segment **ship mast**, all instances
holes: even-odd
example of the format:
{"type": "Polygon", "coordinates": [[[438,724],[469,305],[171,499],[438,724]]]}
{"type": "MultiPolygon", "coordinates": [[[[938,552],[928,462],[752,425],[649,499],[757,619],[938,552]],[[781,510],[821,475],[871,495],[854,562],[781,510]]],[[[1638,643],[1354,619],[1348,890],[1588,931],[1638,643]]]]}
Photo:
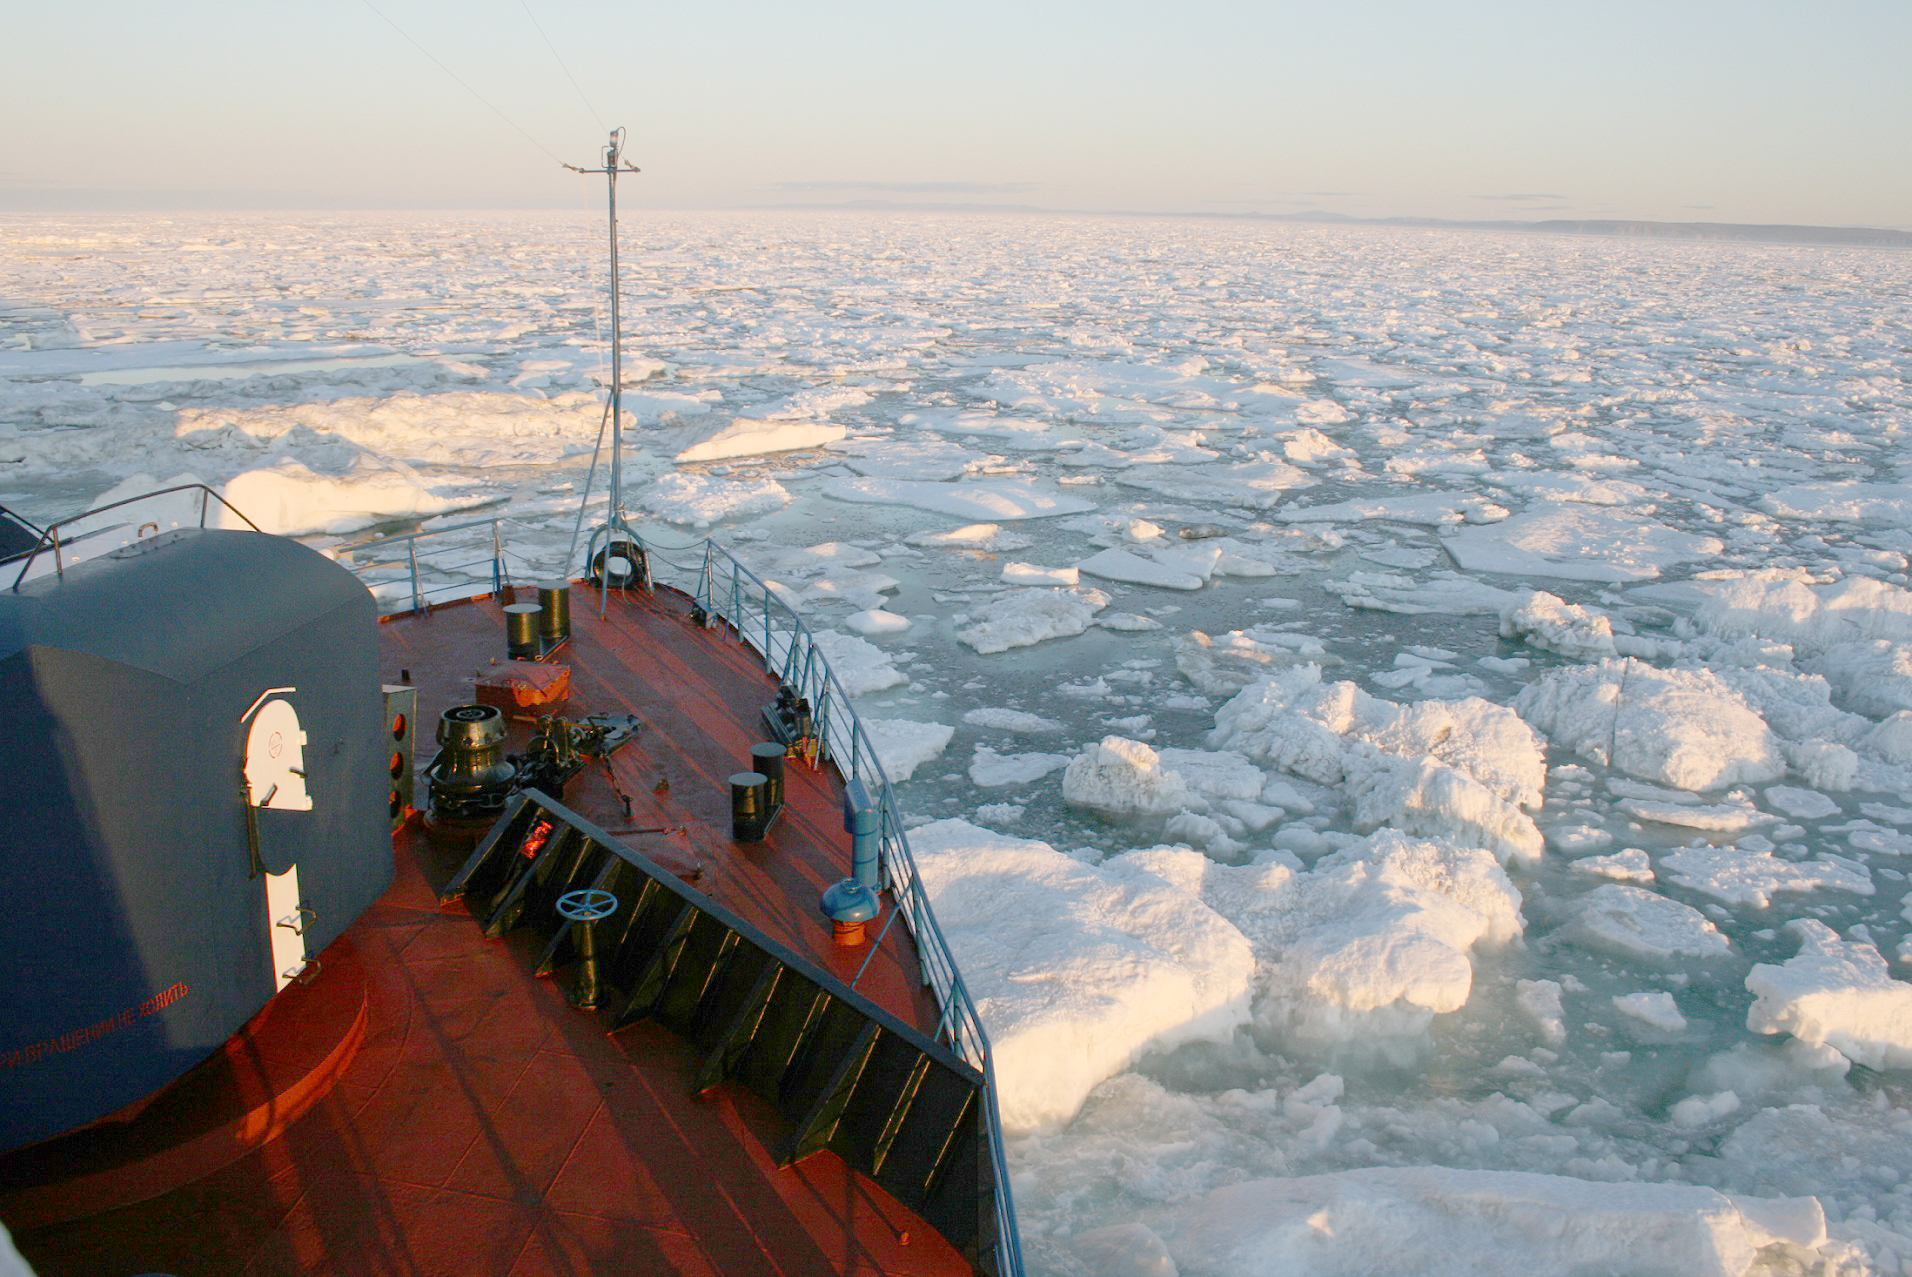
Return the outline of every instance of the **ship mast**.
{"type": "Polygon", "coordinates": [[[593,530],[587,549],[587,562],[595,564],[600,541],[606,560],[599,579],[608,586],[613,572],[609,563],[613,556],[625,557],[636,571],[636,537],[626,520],[622,500],[621,477],[622,442],[620,289],[616,203],[616,182],[619,173],[642,171],[622,160],[625,129],[620,127],[612,131],[602,153],[602,168],[588,169],[568,164],[563,167],[581,174],[604,174],[608,181],[611,345],[611,379],[609,407],[612,439],[607,515],[604,523],[593,530]]]}

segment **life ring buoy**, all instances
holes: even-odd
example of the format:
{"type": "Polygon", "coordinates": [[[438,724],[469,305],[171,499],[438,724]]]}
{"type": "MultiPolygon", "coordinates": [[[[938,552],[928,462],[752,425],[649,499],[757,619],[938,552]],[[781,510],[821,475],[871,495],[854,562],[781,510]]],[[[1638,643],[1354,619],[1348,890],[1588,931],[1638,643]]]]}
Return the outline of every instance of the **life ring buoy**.
{"type": "Polygon", "coordinates": [[[620,589],[635,585],[641,588],[649,588],[650,578],[647,556],[643,547],[635,541],[619,540],[608,544],[597,552],[590,564],[589,580],[594,587],[620,589]]]}

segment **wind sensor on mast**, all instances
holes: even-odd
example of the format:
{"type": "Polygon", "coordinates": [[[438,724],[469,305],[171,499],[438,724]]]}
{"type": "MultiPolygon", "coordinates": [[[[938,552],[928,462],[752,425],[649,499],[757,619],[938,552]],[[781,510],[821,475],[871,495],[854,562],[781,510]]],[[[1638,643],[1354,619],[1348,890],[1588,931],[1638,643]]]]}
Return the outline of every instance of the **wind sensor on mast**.
{"type": "Polygon", "coordinates": [[[604,174],[607,178],[609,217],[611,350],[611,379],[609,408],[612,436],[608,501],[605,521],[592,531],[585,558],[602,589],[625,584],[646,574],[643,553],[635,531],[627,522],[622,501],[621,476],[622,445],[620,292],[616,200],[616,183],[619,172],[641,172],[621,159],[626,129],[620,127],[612,131],[602,153],[602,168],[587,169],[567,164],[562,167],[581,174],[604,174]]]}

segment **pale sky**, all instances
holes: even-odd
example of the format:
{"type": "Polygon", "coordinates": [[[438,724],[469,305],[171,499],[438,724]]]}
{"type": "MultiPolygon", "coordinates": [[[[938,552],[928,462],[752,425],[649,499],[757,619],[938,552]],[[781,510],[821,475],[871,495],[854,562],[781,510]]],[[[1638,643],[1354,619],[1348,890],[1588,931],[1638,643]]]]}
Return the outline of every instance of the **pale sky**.
{"type": "Polygon", "coordinates": [[[633,208],[715,208],[875,200],[1167,212],[1329,211],[1356,215],[1510,219],[1603,217],[1912,227],[1912,0],[1465,0],[1249,3],[1238,0],[823,1],[373,0],[224,0],[12,2],[0,52],[0,209],[584,207],[602,196],[555,161],[594,162],[607,125],[629,127],[629,157],[646,171],[619,188],[633,208]],[[377,15],[381,12],[516,124],[507,124],[377,15]],[[539,25],[583,91],[574,90],[539,25]]]}

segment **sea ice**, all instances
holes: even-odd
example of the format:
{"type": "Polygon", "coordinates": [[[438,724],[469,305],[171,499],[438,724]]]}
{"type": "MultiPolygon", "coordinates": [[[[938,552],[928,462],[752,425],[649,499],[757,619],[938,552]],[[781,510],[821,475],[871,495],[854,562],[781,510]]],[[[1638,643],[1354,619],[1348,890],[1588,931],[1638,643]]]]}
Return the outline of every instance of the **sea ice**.
{"type": "Polygon", "coordinates": [[[1120,859],[1096,868],[1061,854],[1045,843],[997,834],[961,820],[943,820],[913,829],[910,838],[919,872],[992,1042],[1002,1124],[1011,1133],[1052,1129],[1070,1121],[1094,1085],[1128,1066],[1144,1052],[1203,1038],[1225,1042],[1246,1019],[1254,959],[1248,939],[1196,896],[1120,859]]]}
{"type": "Polygon", "coordinates": [[[1085,632],[1097,612],[1109,606],[1109,595],[1092,587],[1028,588],[1012,590],[969,610],[966,623],[957,632],[957,639],[982,654],[991,654],[1085,632]]]}
{"type": "Polygon", "coordinates": [[[1355,1038],[1378,1015],[1396,1029],[1423,1028],[1432,1016],[1465,1006],[1473,987],[1472,950],[1478,945],[1505,945],[1523,931],[1519,895],[1490,852],[1441,840],[1410,839],[1394,831],[1383,831],[1322,858],[1308,872],[1296,873],[1278,860],[1239,867],[1223,865],[1184,849],[1157,848],[1118,857],[1198,895],[1253,942],[1258,972],[1257,1022],[1277,1032],[1286,1025],[1316,1037],[1355,1038]]]}
{"type": "Polygon", "coordinates": [[[1182,1273],[1207,1277],[1271,1277],[1271,1273],[1311,1277],[1531,1277],[1535,1274],[1678,1273],[1685,1277],[1750,1277],[1775,1252],[1803,1270],[1828,1243],[1825,1215],[1816,1198],[1754,1199],[1687,1184],[1603,1183],[1561,1175],[1424,1167],[1374,1167],[1285,1179],[1260,1179],[1229,1185],[1167,1213],[1155,1226],[1182,1273]]]}
{"type": "Polygon", "coordinates": [[[1886,484],[1847,481],[1792,485],[1776,489],[1760,499],[1760,507],[1782,518],[1856,523],[1876,527],[1912,528],[1912,489],[1905,484],[1886,484]]]}
{"type": "Polygon", "coordinates": [[[1606,878],[1622,882],[1647,883],[1657,879],[1647,852],[1636,848],[1629,848],[1610,855],[1589,857],[1574,861],[1571,867],[1573,872],[1606,878]]]}
{"type": "Polygon", "coordinates": [[[1052,734],[1064,730],[1064,724],[1058,720],[1025,711],[995,707],[982,707],[964,712],[963,721],[970,725],[1020,734],[1052,734]]]}
{"type": "Polygon", "coordinates": [[[1838,643],[1826,648],[1809,666],[1826,677],[1846,707],[1861,714],[1883,717],[1912,708],[1912,641],[1875,640],[1838,643]]]}
{"type": "Polygon", "coordinates": [[[1747,1013],[1747,1029],[1763,1034],[1788,1033],[1806,1043],[1828,1045],[1855,1063],[1875,1070],[1912,1067],[1912,985],[1890,978],[1884,958],[1873,944],[1843,940],[1821,921],[1808,918],[1789,922],[1786,929],[1801,939],[1800,953],[1782,964],[1756,964],[1744,981],[1756,1000],[1747,1013]]]}
{"type": "Polygon", "coordinates": [[[827,480],[821,490],[825,495],[847,502],[899,505],[964,518],[996,520],[1026,520],[1095,510],[1094,503],[1073,497],[1045,492],[1022,480],[967,480],[951,483],[869,478],[827,480]]]}
{"type": "Polygon", "coordinates": [[[1862,863],[1826,852],[1812,860],[1800,862],[1780,860],[1771,851],[1702,845],[1682,848],[1662,856],[1660,865],[1668,882],[1731,904],[1767,909],[1775,892],[1801,893],[1824,889],[1869,896],[1876,891],[1871,874],[1862,863]]]}
{"type": "MultiPolygon", "coordinates": [[[[1752,636],[1790,644],[1804,654],[1821,652],[1837,644],[1878,639],[1912,640],[1912,593],[1896,585],[1857,575],[1829,584],[1815,584],[1800,571],[1791,569],[1730,570],[1724,568],[1681,587],[1701,600],[1691,622],[1696,631],[1729,640],[1752,636]]],[[[1641,591],[1642,597],[1654,597],[1650,591],[1641,591]]]]}
{"type": "Polygon", "coordinates": [[[700,431],[701,438],[684,444],[673,458],[680,463],[717,460],[817,447],[845,437],[846,427],[829,423],[793,420],[754,420],[738,418],[723,426],[700,431]]]}
{"type": "Polygon", "coordinates": [[[1566,1040],[1567,1032],[1564,1022],[1563,1001],[1563,987],[1558,981],[1544,979],[1536,980],[1521,979],[1516,983],[1516,1004],[1535,1024],[1545,1042],[1557,1047],[1566,1040]]]}
{"type": "Polygon", "coordinates": [[[1553,670],[1521,691],[1512,707],[1556,743],[1592,760],[1648,780],[1692,791],[1776,780],[1785,773],[1785,762],[1778,741],[1762,719],[1711,670],[1660,669],[1631,659],[1553,670]]]}
{"type": "Polygon", "coordinates": [[[1678,652],[1678,640],[1659,641],[1615,633],[1610,616],[1582,606],[1568,604],[1553,594],[1538,591],[1529,593],[1500,612],[1500,635],[1505,638],[1523,638],[1528,645],[1579,659],[1599,659],[1618,655],[1648,658],[1678,652]]]}
{"type": "Polygon", "coordinates": [[[1616,509],[1575,505],[1525,512],[1492,526],[1464,528],[1446,539],[1445,546],[1458,565],[1466,570],[1611,582],[1622,582],[1655,578],[1672,565],[1718,555],[1725,546],[1718,539],[1680,532],[1643,515],[1616,509]]]}
{"type": "Polygon", "coordinates": [[[1694,908],[1641,887],[1609,882],[1580,897],[1572,920],[1562,933],[1580,943],[1655,964],[1687,957],[1707,959],[1726,954],[1730,943],[1714,924],[1694,908]]]}
{"type": "Polygon", "coordinates": [[[1765,791],[1765,796],[1769,804],[1785,815],[1801,819],[1819,819],[1836,814],[1840,811],[1839,804],[1818,791],[1786,786],[1772,786],[1765,791]]]}
{"type": "Polygon", "coordinates": [[[1003,754],[983,745],[976,745],[969,771],[972,783],[982,788],[993,788],[1011,784],[1028,785],[1071,763],[1071,755],[1039,752],[1003,754]]]}
{"type": "Polygon", "coordinates": [[[1073,586],[1079,583],[1079,571],[1074,567],[1050,568],[1021,562],[1011,561],[1003,566],[999,579],[1008,584],[1022,586],[1073,586]]]}
{"type": "Polygon", "coordinates": [[[1120,484],[1152,492],[1172,500],[1259,509],[1276,507],[1288,489],[1310,485],[1316,481],[1304,471],[1266,453],[1264,459],[1232,465],[1179,466],[1175,465],[1138,465],[1119,471],[1114,480],[1120,484]]]}
{"type": "Polygon", "coordinates": [[[1192,573],[1181,571],[1121,549],[1109,548],[1078,562],[1074,569],[1103,579],[1169,589],[1196,590],[1203,586],[1203,578],[1192,573]]]}
{"type": "Polygon", "coordinates": [[[844,618],[843,624],[860,634],[868,635],[900,633],[909,629],[912,624],[908,618],[880,608],[870,608],[852,614],[844,618]]]}
{"type": "Polygon", "coordinates": [[[649,487],[638,494],[637,503],[656,516],[669,522],[704,527],[724,519],[745,517],[780,509],[792,499],[788,491],[774,479],[732,481],[705,475],[675,472],[659,476],[649,487]]]}
{"type": "MultiPolygon", "coordinates": [[[[245,471],[223,485],[221,496],[262,531],[286,535],[346,532],[398,519],[423,517],[480,504],[487,498],[484,494],[446,485],[431,488],[413,468],[398,462],[381,463],[367,455],[358,455],[344,473],[321,474],[297,461],[245,471]]],[[[247,523],[216,506],[211,514],[219,526],[245,528],[247,523]]]]}
{"type": "Polygon", "coordinates": [[[1712,804],[1673,801],[1661,802],[1627,799],[1615,804],[1617,810],[1638,820],[1714,832],[1742,832],[1773,821],[1773,817],[1759,810],[1742,791],[1736,790],[1728,794],[1724,802],[1712,804]]]}
{"type": "Polygon", "coordinates": [[[999,525],[991,523],[977,523],[938,533],[917,533],[905,538],[905,543],[912,546],[968,549],[983,552],[1008,552],[1024,549],[1033,544],[1033,540],[1024,534],[1005,531],[999,525]]]}
{"type": "Polygon", "coordinates": [[[1164,815],[1185,810],[1206,811],[1211,800],[1253,800],[1261,794],[1265,778],[1258,767],[1238,754],[1180,750],[1160,752],[1141,742],[1111,734],[1070,761],[1061,787],[1066,801],[1118,816],[1164,815]]]}
{"type": "Polygon", "coordinates": [[[831,454],[846,457],[848,465],[860,475],[873,478],[942,482],[958,479],[986,462],[987,458],[957,444],[932,437],[919,437],[908,439],[840,439],[827,445],[831,454]]]}
{"type": "Polygon", "coordinates": [[[1278,511],[1276,517],[1287,523],[1346,522],[1372,520],[1440,526],[1474,522],[1489,522],[1507,518],[1507,511],[1478,494],[1437,492],[1408,495],[1358,499],[1335,503],[1307,506],[1291,504],[1278,511]]]}
{"type": "Polygon", "coordinates": [[[1612,997],[1614,1007],[1623,1014],[1663,1033],[1676,1033],[1684,1031],[1688,1024],[1671,994],[1664,991],[1643,991],[1612,997]]]}
{"type": "MultiPolygon", "coordinates": [[[[907,682],[907,676],[895,667],[893,654],[858,637],[826,629],[811,632],[814,643],[847,695],[856,698],[907,682]]],[[[786,651],[791,637],[789,631],[775,631],[772,640],[771,662],[780,668],[787,660],[786,651]]]]}
{"type": "Polygon", "coordinates": [[[1210,745],[1239,752],[1322,784],[1345,785],[1354,799],[1355,828],[1364,832],[1385,823],[1412,833],[1450,837],[1493,848],[1500,856],[1539,857],[1544,846],[1540,831],[1519,806],[1538,804],[1545,779],[1544,755],[1539,738],[1512,711],[1477,698],[1451,702],[1434,700],[1402,705],[1372,697],[1351,683],[1322,684],[1320,666],[1302,664],[1248,685],[1217,712],[1210,745]]]}
{"type": "Polygon", "coordinates": [[[1404,614],[1495,615],[1517,602],[1518,594],[1454,573],[1437,573],[1424,582],[1395,574],[1354,572],[1346,580],[1322,581],[1322,588],[1339,596],[1348,607],[1404,614]]]}
{"type": "Polygon", "coordinates": [[[861,721],[886,775],[893,782],[906,781],[924,763],[940,756],[954,733],[954,728],[948,725],[899,719],[884,719],[865,717],[861,721]]]}
{"type": "Polygon", "coordinates": [[[1197,629],[1175,643],[1175,658],[1178,669],[1201,691],[1214,695],[1233,695],[1275,670],[1301,664],[1331,662],[1324,644],[1312,635],[1257,629],[1211,636],[1197,629]]]}

